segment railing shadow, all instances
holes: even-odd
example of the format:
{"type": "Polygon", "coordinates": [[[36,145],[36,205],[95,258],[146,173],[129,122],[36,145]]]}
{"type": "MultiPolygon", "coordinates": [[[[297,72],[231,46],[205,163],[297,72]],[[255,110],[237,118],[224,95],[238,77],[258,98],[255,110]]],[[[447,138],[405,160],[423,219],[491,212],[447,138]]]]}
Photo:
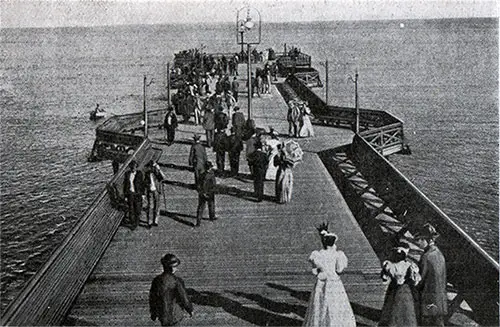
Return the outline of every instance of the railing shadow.
{"type": "MultiPolygon", "coordinates": [[[[355,302],[350,302],[352,308],[355,315],[368,319],[372,321],[377,322],[380,320],[381,310],[376,309],[359,304],[355,302]]],[[[306,291],[298,291],[293,289],[286,286],[268,282],[265,286],[279,290],[287,292],[293,297],[301,301],[309,302],[310,292],[306,291]]],[[[300,307],[296,313],[303,317],[305,316],[306,307],[298,305],[295,307],[300,307]]],[[[358,322],[357,323],[358,326],[364,326],[365,324],[358,322]]]]}
{"type": "Polygon", "coordinates": [[[218,293],[206,291],[200,292],[189,288],[187,291],[193,303],[197,305],[204,306],[218,307],[221,308],[228,313],[234,316],[244,320],[252,324],[260,326],[299,326],[303,323],[300,320],[282,316],[266,311],[245,306],[238,302],[222,295],[218,293]]]}
{"type": "Polygon", "coordinates": [[[259,294],[252,293],[236,292],[228,292],[237,296],[246,298],[255,302],[261,307],[265,309],[276,313],[283,314],[287,314],[294,313],[298,315],[303,318],[306,312],[307,307],[302,305],[296,304],[292,304],[281,302],[277,302],[273,300],[266,298],[259,294]]]}

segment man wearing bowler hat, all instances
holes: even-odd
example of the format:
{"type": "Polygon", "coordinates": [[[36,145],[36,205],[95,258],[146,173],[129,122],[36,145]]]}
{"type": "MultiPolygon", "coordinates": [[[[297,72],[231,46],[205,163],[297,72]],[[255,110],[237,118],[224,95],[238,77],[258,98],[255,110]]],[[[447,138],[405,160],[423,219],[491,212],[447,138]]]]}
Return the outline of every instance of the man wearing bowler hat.
{"type": "Polygon", "coordinates": [[[180,260],[173,254],[168,253],[160,260],[163,267],[163,273],[155,277],[152,283],[149,294],[149,302],[151,319],[154,321],[158,318],[162,326],[172,326],[178,324],[184,317],[184,310],[192,317],[193,311],[193,306],[187,295],[183,280],[179,277],[175,276],[180,260]]]}
{"type": "Polygon", "coordinates": [[[204,167],[207,160],[207,157],[205,149],[200,143],[200,136],[196,134],[193,135],[194,144],[191,146],[189,158],[188,162],[191,167],[193,167],[194,171],[195,184],[198,188],[199,184],[199,179],[201,174],[204,170],[204,167]]]}
{"type": "Polygon", "coordinates": [[[427,223],[420,228],[415,234],[415,239],[418,246],[424,250],[419,263],[420,272],[422,278],[421,283],[417,286],[420,296],[420,325],[425,326],[444,326],[444,318],[448,312],[447,307],[446,276],[446,264],[444,256],[435,244],[435,240],[439,235],[431,224],[427,223]]]}

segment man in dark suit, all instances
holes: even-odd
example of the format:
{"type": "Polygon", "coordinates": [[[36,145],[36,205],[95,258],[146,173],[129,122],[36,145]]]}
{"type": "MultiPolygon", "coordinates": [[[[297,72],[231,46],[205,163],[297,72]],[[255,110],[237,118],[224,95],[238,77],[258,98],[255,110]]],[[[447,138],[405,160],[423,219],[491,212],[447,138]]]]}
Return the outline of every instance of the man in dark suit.
{"type": "Polygon", "coordinates": [[[167,137],[167,144],[170,145],[174,142],[175,136],[175,131],[178,125],[178,122],[177,117],[174,111],[172,106],[168,106],[168,110],[164,120],[164,127],[166,131],[167,137]]]}
{"type": "Polygon", "coordinates": [[[238,101],[239,83],[236,77],[234,77],[231,86],[231,90],[234,98],[237,103],[238,101]]]}
{"type": "Polygon", "coordinates": [[[123,193],[126,199],[128,206],[128,221],[125,222],[133,230],[139,225],[142,208],[142,196],[145,190],[144,179],[143,172],[137,169],[138,165],[136,161],[132,160],[129,164],[129,170],[125,173],[124,178],[123,189],[123,193]]]}
{"type": "Polygon", "coordinates": [[[207,161],[205,166],[205,170],[202,174],[200,180],[200,187],[198,188],[199,198],[197,212],[197,218],[196,227],[200,226],[201,221],[206,204],[208,202],[209,217],[212,221],[216,220],[215,211],[215,197],[216,181],[215,174],[213,170],[213,166],[211,162],[207,161]]]}
{"type": "Polygon", "coordinates": [[[421,283],[417,285],[420,295],[420,325],[425,326],[444,326],[444,319],[448,312],[447,304],[446,279],[446,264],[444,256],[435,244],[435,240],[439,235],[431,224],[427,223],[420,228],[415,234],[416,244],[424,250],[419,263],[420,273],[422,278],[421,283]]]}
{"type": "Polygon", "coordinates": [[[227,143],[227,149],[229,156],[230,166],[231,172],[231,176],[236,176],[239,171],[239,166],[240,154],[243,149],[243,144],[240,136],[236,134],[234,126],[231,129],[231,134],[228,138],[227,143]]]}
{"type": "Polygon", "coordinates": [[[256,150],[250,156],[250,163],[253,168],[254,184],[254,191],[258,202],[261,202],[263,200],[264,192],[264,184],[266,173],[268,166],[268,158],[267,154],[263,150],[263,144],[259,141],[255,143],[256,150]]]}
{"type": "Polygon", "coordinates": [[[234,113],[232,117],[232,126],[235,130],[235,134],[242,138],[243,136],[245,125],[245,119],[244,114],[239,111],[241,109],[237,105],[234,109],[234,113]]]}
{"type": "Polygon", "coordinates": [[[204,169],[205,164],[207,160],[207,157],[205,149],[200,143],[200,139],[199,135],[195,134],[193,136],[194,143],[191,148],[188,162],[191,167],[193,167],[194,171],[195,185],[198,186],[199,184],[199,178],[204,169]]]}
{"type": "Polygon", "coordinates": [[[214,144],[213,149],[216,154],[216,163],[217,169],[219,173],[223,173],[224,172],[225,164],[225,154],[227,150],[227,144],[228,138],[224,129],[223,130],[217,131],[214,138],[214,144]]]}
{"type": "Polygon", "coordinates": [[[164,271],[163,273],[155,277],[151,285],[149,296],[149,302],[151,319],[154,321],[158,318],[162,326],[173,326],[180,322],[184,317],[184,311],[188,312],[191,317],[193,313],[193,306],[187,295],[183,280],[180,277],[174,276],[180,261],[175,255],[168,253],[161,260],[164,271]]]}
{"type": "Polygon", "coordinates": [[[205,112],[202,125],[205,130],[206,134],[206,138],[207,146],[212,148],[214,136],[215,122],[215,118],[213,108],[209,106],[205,112]]]}

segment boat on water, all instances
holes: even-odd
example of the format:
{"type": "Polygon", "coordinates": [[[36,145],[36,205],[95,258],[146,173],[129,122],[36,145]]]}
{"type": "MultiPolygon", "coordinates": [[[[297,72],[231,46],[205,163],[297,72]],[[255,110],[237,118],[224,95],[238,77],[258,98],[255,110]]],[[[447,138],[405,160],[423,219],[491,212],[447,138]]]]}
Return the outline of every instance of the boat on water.
{"type": "Polygon", "coordinates": [[[107,117],[107,116],[106,112],[100,111],[102,112],[90,111],[89,115],[89,119],[93,121],[96,121],[107,117]]]}
{"type": "Polygon", "coordinates": [[[105,110],[100,108],[98,103],[96,107],[94,110],[93,110],[89,112],[89,119],[93,121],[96,121],[100,119],[108,117],[107,116],[107,114],[105,110]]]}

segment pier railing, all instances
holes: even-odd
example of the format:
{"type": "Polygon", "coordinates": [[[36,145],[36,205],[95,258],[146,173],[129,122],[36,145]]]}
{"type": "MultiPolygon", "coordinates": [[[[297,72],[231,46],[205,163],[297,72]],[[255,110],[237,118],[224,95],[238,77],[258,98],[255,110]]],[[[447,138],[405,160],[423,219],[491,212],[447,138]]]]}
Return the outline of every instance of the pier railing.
{"type": "Polygon", "coordinates": [[[116,202],[116,196],[121,197],[120,189],[128,163],[135,158],[141,165],[157,156],[159,151],[152,148],[151,143],[148,139],[144,139],[133,154],[129,156],[125,163],[118,172],[108,184],[107,188],[100,193],[80,219],[77,224],[56,251],[36,274],[31,279],[14,301],[10,304],[1,318],[1,326],[52,325],[60,325],[70,307],[79,293],[116,232],[122,220],[124,212],[116,202]],[[116,189],[116,193],[109,192],[116,189]]]}
{"type": "MultiPolygon", "coordinates": [[[[144,118],[142,113],[132,113],[123,115],[110,117],[96,128],[96,136],[89,160],[91,161],[110,160],[114,160],[120,163],[124,163],[137,148],[141,144],[144,139],[144,126],[141,122],[144,118]]],[[[148,112],[148,128],[155,128],[162,125],[165,113],[162,109],[148,112]]]]}
{"type": "MultiPolygon", "coordinates": [[[[388,155],[407,150],[408,147],[405,140],[403,128],[403,121],[391,114],[385,111],[379,110],[359,109],[359,123],[361,131],[359,135],[372,145],[377,151],[383,155],[388,155]]],[[[332,106],[327,105],[304,81],[300,75],[295,74],[288,77],[286,82],[301,100],[307,101],[314,117],[314,122],[322,124],[337,127],[344,127],[354,129],[356,122],[356,112],[355,108],[332,106]]]]}
{"type": "Polygon", "coordinates": [[[438,230],[440,236],[437,240],[437,244],[445,256],[447,265],[447,280],[456,288],[457,296],[450,307],[451,313],[464,299],[473,311],[473,319],[483,325],[498,325],[499,321],[499,264],[489,255],[466,233],[429,199],[386,159],[375,147],[362,137],[356,135],[351,146],[351,154],[356,167],[370,184],[390,207],[396,207],[408,210],[407,221],[417,225],[429,222],[438,230]]]}

